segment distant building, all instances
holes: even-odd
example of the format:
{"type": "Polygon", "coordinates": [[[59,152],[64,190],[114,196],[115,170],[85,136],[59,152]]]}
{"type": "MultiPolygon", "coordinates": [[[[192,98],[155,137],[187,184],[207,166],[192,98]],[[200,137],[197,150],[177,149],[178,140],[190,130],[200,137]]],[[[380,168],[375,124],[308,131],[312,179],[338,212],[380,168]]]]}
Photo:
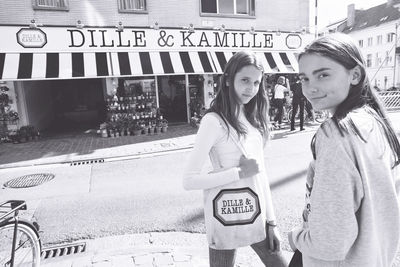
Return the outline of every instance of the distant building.
{"type": "Polygon", "coordinates": [[[350,35],[356,40],[361,48],[367,67],[367,73],[370,79],[371,85],[377,87],[382,90],[388,89],[394,86],[400,88],[400,68],[399,64],[400,44],[399,40],[400,34],[399,23],[400,13],[399,9],[400,5],[400,0],[389,0],[385,3],[365,10],[360,10],[356,9],[354,3],[348,6],[347,18],[339,21],[328,26],[320,32],[321,35],[336,32],[342,32],[350,35]]]}

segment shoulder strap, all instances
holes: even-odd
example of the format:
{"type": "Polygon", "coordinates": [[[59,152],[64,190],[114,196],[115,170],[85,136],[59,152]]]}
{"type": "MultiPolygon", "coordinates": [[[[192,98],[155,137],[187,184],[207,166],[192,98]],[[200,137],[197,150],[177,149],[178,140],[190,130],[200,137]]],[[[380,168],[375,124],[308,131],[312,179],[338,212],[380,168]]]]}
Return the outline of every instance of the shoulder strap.
{"type": "Polygon", "coordinates": [[[229,132],[226,126],[227,126],[221,117],[222,115],[216,114],[218,113],[212,112],[214,113],[216,118],[219,120],[220,124],[229,134],[229,138],[231,138],[231,139],[243,154],[247,159],[248,157],[248,155],[240,140],[234,136],[233,137],[232,131],[234,131],[234,128],[227,122],[229,130],[229,132]]]}

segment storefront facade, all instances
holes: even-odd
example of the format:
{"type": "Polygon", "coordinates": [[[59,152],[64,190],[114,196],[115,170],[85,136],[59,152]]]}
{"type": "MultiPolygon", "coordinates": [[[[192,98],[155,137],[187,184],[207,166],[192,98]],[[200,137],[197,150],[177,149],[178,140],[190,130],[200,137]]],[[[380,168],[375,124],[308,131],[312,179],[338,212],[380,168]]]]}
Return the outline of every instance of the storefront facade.
{"type": "Polygon", "coordinates": [[[266,73],[298,73],[296,54],[313,39],[311,35],[296,33],[194,29],[163,28],[159,29],[126,27],[121,29],[92,27],[79,28],[73,27],[57,27],[0,26],[3,41],[0,45],[0,83],[9,88],[18,98],[13,108],[17,109],[19,116],[19,125],[34,125],[39,129],[67,129],[76,125],[91,127],[96,127],[105,120],[114,120],[122,116],[149,120],[161,115],[171,123],[187,123],[195,111],[202,107],[208,108],[215,95],[218,84],[218,77],[223,71],[225,64],[235,52],[242,50],[253,50],[262,61],[266,73]]]}

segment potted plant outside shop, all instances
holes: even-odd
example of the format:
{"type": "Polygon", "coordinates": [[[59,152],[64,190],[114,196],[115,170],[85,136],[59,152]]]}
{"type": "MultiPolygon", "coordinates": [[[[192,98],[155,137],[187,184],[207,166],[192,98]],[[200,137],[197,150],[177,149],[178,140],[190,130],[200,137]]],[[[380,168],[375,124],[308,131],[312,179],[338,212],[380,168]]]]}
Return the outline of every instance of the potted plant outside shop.
{"type": "Polygon", "coordinates": [[[117,132],[116,122],[110,121],[112,122],[107,123],[109,124],[108,126],[109,128],[111,138],[112,137],[116,137],[116,130],[117,132]]]}
{"type": "Polygon", "coordinates": [[[107,122],[103,122],[105,123],[100,124],[99,129],[100,129],[100,133],[101,137],[109,137],[109,135],[108,131],[109,131],[108,127],[108,123],[107,122]]]}
{"type": "Polygon", "coordinates": [[[167,132],[168,125],[168,121],[166,119],[162,119],[161,121],[161,125],[162,129],[160,130],[164,133],[167,132]]]}
{"type": "Polygon", "coordinates": [[[133,134],[136,136],[141,135],[143,128],[140,124],[136,123],[133,125],[133,134]]]}
{"type": "Polygon", "coordinates": [[[157,133],[161,133],[162,126],[161,125],[161,121],[159,120],[157,120],[155,127],[155,132],[157,133]]]}
{"type": "Polygon", "coordinates": [[[152,135],[155,133],[155,125],[149,125],[149,134],[152,135]]]}
{"type": "Polygon", "coordinates": [[[17,133],[19,140],[20,143],[26,143],[24,142],[28,141],[29,133],[29,127],[27,126],[22,126],[17,132],[17,133]]]}
{"type": "Polygon", "coordinates": [[[149,132],[149,126],[147,125],[142,125],[143,127],[142,134],[148,134],[149,132]]]}
{"type": "Polygon", "coordinates": [[[19,143],[19,134],[17,130],[13,130],[9,131],[8,137],[11,142],[15,144],[19,143]]]}
{"type": "Polygon", "coordinates": [[[122,134],[123,122],[121,120],[117,120],[119,121],[116,121],[115,126],[115,137],[118,137],[122,136],[121,132],[122,134]]]}

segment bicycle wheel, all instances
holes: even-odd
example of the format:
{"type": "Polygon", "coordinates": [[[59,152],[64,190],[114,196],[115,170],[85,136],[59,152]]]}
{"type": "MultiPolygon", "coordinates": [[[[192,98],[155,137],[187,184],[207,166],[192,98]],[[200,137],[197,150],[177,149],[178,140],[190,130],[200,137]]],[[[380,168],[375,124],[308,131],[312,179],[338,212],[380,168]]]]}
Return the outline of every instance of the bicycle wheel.
{"type": "MultiPolygon", "coordinates": [[[[14,262],[14,267],[36,267],[40,266],[41,248],[39,237],[35,231],[32,226],[27,223],[23,222],[19,222],[18,226],[17,235],[17,239],[15,251],[14,262]]],[[[14,222],[8,222],[5,224],[0,226],[0,267],[7,267],[11,266],[11,254],[13,237],[14,229],[14,222]]]]}

